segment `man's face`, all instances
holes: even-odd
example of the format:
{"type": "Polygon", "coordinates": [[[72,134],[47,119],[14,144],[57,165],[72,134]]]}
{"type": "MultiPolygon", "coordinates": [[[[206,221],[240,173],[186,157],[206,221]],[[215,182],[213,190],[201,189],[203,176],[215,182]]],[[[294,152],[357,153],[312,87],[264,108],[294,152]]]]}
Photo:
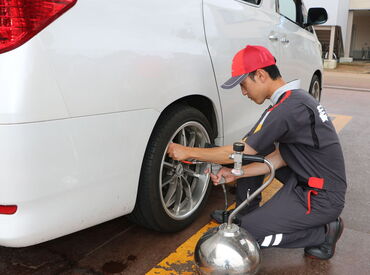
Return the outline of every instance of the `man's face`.
{"type": "Polygon", "coordinates": [[[265,101],[266,97],[266,89],[264,81],[262,81],[261,77],[261,73],[258,69],[254,76],[253,80],[250,75],[243,80],[240,84],[242,93],[245,97],[246,96],[258,104],[262,104],[265,101]]]}

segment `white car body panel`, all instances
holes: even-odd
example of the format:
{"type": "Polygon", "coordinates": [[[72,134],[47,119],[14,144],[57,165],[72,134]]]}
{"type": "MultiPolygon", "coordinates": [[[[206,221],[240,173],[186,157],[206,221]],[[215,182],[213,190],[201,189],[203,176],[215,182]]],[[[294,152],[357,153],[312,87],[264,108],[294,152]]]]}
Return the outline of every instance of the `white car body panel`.
{"type": "MultiPolygon", "coordinates": [[[[206,34],[210,52],[214,66],[218,87],[231,76],[231,61],[236,52],[249,44],[256,45],[265,45],[273,54],[279,61],[279,44],[268,39],[269,35],[274,34],[276,26],[279,22],[279,16],[271,6],[265,7],[258,7],[242,1],[216,0],[204,0],[204,11],[206,34]]],[[[270,103],[267,100],[263,106],[259,106],[246,98],[241,94],[239,85],[230,90],[224,90],[220,88],[220,96],[223,108],[223,123],[228,126],[224,130],[225,144],[232,144],[235,140],[235,136],[240,138],[248,132],[262,112],[270,103]]],[[[266,5],[272,3],[269,1],[263,1],[266,5]]]]}
{"type": "Polygon", "coordinates": [[[62,36],[53,36],[53,43],[45,43],[45,50],[49,55],[66,104],[71,116],[79,116],[149,108],[155,109],[160,111],[177,99],[190,94],[198,93],[213,96],[213,100],[217,102],[214,79],[206,46],[203,29],[201,8],[199,0],[192,0],[182,4],[177,1],[162,0],[158,1],[143,1],[139,2],[132,0],[123,2],[115,0],[104,6],[104,13],[97,15],[102,3],[96,0],[79,1],[73,9],[62,18],[67,22],[56,22],[46,31],[55,34],[62,33],[65,28],[73,29],[73,32],[66,33],[62,36]],[[102,24],[96,17],[105,15],[110,21],[106,24],[102,24]],[[196,66],[197,74],[192,73],[196,66]]]}
{"type": "Polygon", "coordinates": [[[302,88],[308,91],[309,89],[312,76],[322,63],[321,56],[321,46],[314,33],[307,31],[283,16],[282,15],[278,29],[281,39],[287,39],[289,43],[281,43],[281,59],[278,65],[283,77],[288,81],[293,80],[292,78],[296,77],[300,79],[302,88]],[[308,70],[312,74],[307,74],[308,70]]]}
{"type": "Polygon", "coordinates": [[[153,126],[159,116],[159,112],[149,109],[143,110],[45,122],[0,126],[0,161],[2,168],[0,175],[1,190],[0,201],[4,205],[17,203],[18,209],[14,215],[0,215],[0,244],[10,246],[25,246],[55,238],[117,217],[132,211],[135,203],[139,174],[129,171],[140,171],[144,152],[153,126]],[[132,124],[135,120],[135,130],[139,135],[132,133],[132,124]]]}
{"type": "Polygon", "coordinates": [[[52,71],[52,66],[49,61],[45,56],[40,38],[36,37],[17,49],[0,55],[0,81],[1,85],[0,96],[0,124],[9,124],[22,123],[68,118],[69,115],[57,82],[52,71]]]}
{"type": "MultiPolygon", "coordinates": [[[[242,1],[216,0],[190,0],[126,1],[112,0],[105,4],[97,0],[79,0],[76,5],[25,44],[9,52],[0,54],[0,163],[2,170],[0,177],[0,205],[18,205],[18,211],[12,215],[0,215],[0,245],[18,247],[39,243],[80,230],[131,212],[135,204],[142,161],[149,138],[162,111],[172,103],[187,96],[198,95],[208,99],[213,104],[218,130],[217,144],[229,143],[239,140],[261,113],[265,106],[258,106],[242,96],[237,87],[229,92],[217,87],[230,77],[231,59],[235,53],[247,44],[263,44],[275,54],[284,76],[289,79],[302,78],[305,89],[315,70],[322,70],[321,60],[310,58],[296,51],[293,57],[302,56],[309,66],[291,69],[280,61],[288,52],[279,43],[268,40],[270,34],[283,33],[281,16],[275,12],[274,1],[265,1],[257,8],[242,1]]],[[[316,56],[321,54],[307,51],[316,56]]],[[[314,37],[309,39],[316,43],[314,37]]]]}

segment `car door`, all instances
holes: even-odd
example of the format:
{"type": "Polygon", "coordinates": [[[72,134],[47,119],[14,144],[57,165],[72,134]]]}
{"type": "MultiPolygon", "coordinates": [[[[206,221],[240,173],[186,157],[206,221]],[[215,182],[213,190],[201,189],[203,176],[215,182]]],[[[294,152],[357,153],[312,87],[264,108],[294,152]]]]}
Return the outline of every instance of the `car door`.
{"type": "Polygon", "coordinates": [[[251,101],[247,98],[242,96],[239,86],[229,90],[225,90],[219,87],[231,76],[231,63],[234,55],[248,44],[264,46],[270,50],[275,57],[279,60],[279,50],[280,44],[277,34],[277,27],[280,18],[275,9],[275,1],[247,0],[204,0],[204,21],[206,38],[216,78],[216,83],[219,88],[219,95],[222,107],[224,140],[224,144],[229,144],[243,136],[258,118],[269,103],[260,106],[251,101]]]}
{"type": "Polygon", "coordinates": [[[277,0],[277,11],[280,15],[280,23],[278,27],[278,33],[281,45],[281,60],[279,68],[286,81],[297,79],[301,79],[301,87],[308,90],[313,75],[316,69],[320,67],[321,62],[320,53],[320,45],[312,28],[304,28],[304,23],[307,19],[307,17],[304,6],[301,0],[277,0]]]}

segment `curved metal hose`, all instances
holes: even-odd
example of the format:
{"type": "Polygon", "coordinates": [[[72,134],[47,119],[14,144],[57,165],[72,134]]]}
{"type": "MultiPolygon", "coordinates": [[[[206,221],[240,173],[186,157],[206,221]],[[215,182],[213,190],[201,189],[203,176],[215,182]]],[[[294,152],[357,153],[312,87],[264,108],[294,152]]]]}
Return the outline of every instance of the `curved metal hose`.
{"type": "Polygon", "coordinates": [[[264,163],[268,166],[270,170],[270,174],[269,179],[256,190],[252,195],[248,196],[246,200],[237,207],[230,215],[228,219],[227,227],[230,228],[231,228],[232,221],[239,211],[246,206],[257,196],[269,185],[270,185],[273,180],[275,176],[275,171],[274,167],[271,162],[267,161],[269,160],[264,159],[264,163]]]}

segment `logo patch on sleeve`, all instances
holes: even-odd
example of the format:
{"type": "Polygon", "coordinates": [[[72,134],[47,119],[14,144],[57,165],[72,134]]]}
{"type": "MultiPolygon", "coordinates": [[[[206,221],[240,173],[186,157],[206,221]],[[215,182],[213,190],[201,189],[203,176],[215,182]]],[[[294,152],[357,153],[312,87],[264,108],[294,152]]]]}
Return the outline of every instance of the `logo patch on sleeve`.
{"type": "Polygon", "coordinates": [[[328,116],[323,106],[322,105],[318,105],[320,106],[317,106],[317,109],[319,113],[319,115],[323,123],[329,120],[328,117],[328,116]]]}

